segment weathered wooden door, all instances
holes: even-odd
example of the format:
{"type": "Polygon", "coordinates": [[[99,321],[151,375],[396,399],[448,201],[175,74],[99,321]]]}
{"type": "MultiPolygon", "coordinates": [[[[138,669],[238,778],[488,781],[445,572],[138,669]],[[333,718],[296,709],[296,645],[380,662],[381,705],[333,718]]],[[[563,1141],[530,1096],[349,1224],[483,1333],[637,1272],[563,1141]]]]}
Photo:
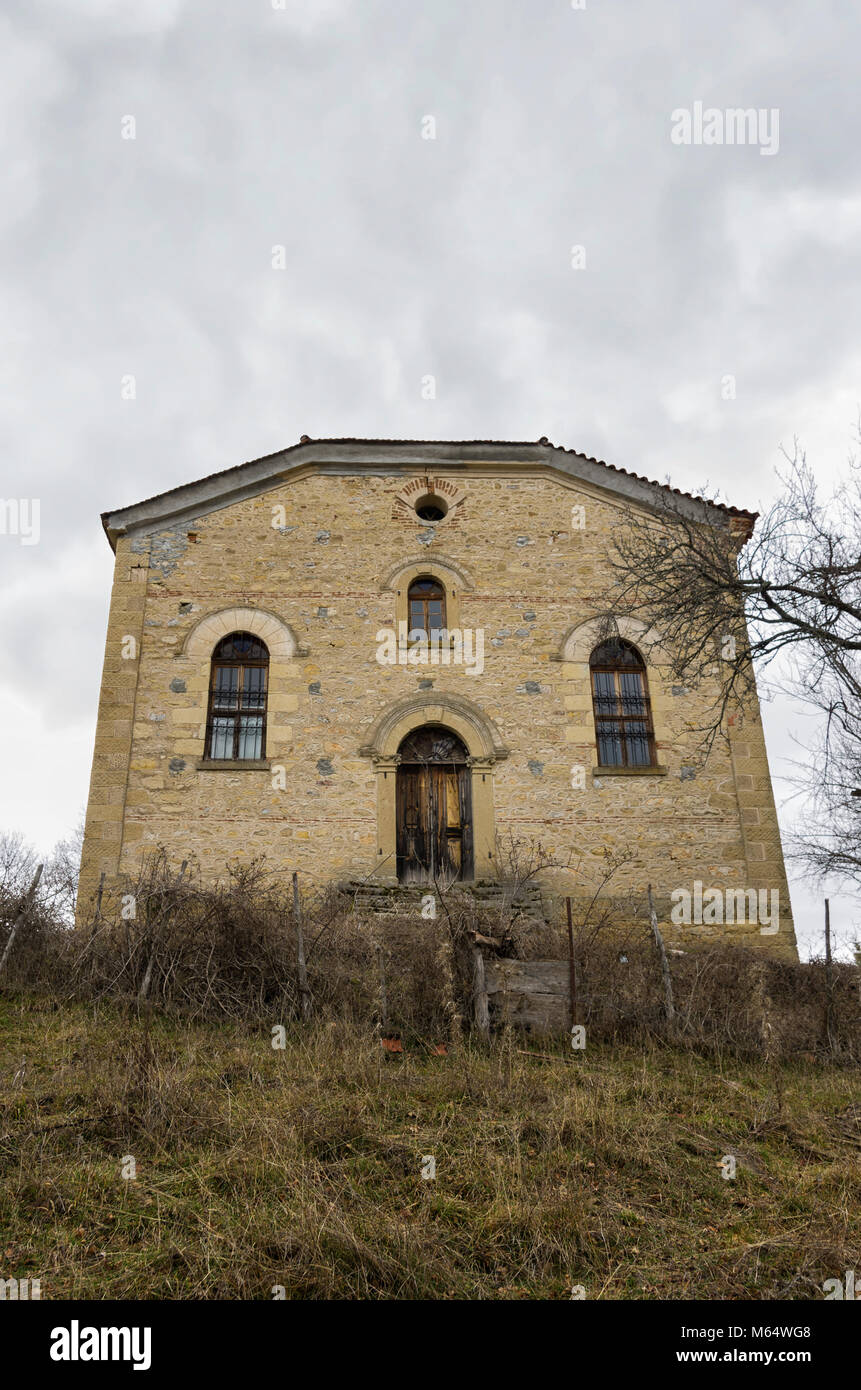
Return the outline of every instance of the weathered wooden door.
{"type": "Polygon", "coordinates": [[[407,737],[401,745],[396,790],[397,842],[398,880],[404,883],[446,882],[472,878],[471,782],[466,750],[460,739],[442,726],[426,726],[407,737]]]}

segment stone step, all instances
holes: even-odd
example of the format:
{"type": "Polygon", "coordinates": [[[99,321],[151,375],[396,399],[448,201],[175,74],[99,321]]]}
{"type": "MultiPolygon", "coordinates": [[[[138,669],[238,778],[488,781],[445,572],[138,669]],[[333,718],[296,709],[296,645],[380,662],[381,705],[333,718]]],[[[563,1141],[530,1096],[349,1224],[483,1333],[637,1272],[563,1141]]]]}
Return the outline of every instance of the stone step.
{"type": "MultiPolygon", "coordinates": [[[[490,911],[508,907],[520,920],[532,924],[543,924],[547,920],[540,889],[532,883],[521,886],[512,900],[511,889],[493,881],[481,881],[476,883],[455,883],[447,891],[446,896],[453,900],[470,898],[479,909],[490,911]]],[[[422,898],[434,890],[432,885],[390,885],[360,881],[347,881],[338,885],[340,893],[353,900],[354,907],[359,910],[388,915],[420,913],[422,898]]]]}

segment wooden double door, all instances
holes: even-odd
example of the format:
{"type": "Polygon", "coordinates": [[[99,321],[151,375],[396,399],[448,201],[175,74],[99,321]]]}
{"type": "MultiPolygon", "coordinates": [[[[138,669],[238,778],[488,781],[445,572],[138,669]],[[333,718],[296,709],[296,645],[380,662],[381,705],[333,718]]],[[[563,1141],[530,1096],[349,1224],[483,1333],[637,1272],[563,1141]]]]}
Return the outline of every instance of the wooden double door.
{"type": "Polygon", "coordinates": [[[471,776],[466,748],[457,736],[441,726],[425,726],[408,736],[401,745],[396,788],[397,848],[397,874],[401,883],[444,883],[473,878],[473,854],[471,796],[471,776]]]}

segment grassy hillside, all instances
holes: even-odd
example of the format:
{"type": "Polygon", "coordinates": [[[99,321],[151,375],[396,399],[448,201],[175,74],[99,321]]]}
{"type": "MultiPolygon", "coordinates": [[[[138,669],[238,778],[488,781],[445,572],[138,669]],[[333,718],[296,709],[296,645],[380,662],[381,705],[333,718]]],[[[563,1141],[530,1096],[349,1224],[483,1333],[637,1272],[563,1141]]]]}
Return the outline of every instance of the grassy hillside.
{"type": "Polygon", "coordinates": [[[805,1063],[739,1063],[665,1049],[599,1046],[582,1053],[508,1034],[487,1048],[465,1045],[444,1058],[416,1051],[388,1056],[370,1031],[333,1023],[305,1033],[289,1029],[285,1050],[273,1050],[268,1029],[183,1025],[154,1016],[149,1026],[117,1010],[7,996],[0,1000],[0,1275],[42,1279],[42,1297],[267,1299],[280,1283],[289,1298],[569,1298],[575,1284],[591,1299],[822,1298],[822,1280],[861,1266],[858,1072],[805,1063]],[[722,1179],[719,1163],[725,1153],[738,1156],[737,1178],[722,1179]],[[422,1179],[421,1160],[435,1157],[436,1179],[422,1179]],[[127,1155],[136,1160],[136,1181],[120,1176],[127,1155]]]}

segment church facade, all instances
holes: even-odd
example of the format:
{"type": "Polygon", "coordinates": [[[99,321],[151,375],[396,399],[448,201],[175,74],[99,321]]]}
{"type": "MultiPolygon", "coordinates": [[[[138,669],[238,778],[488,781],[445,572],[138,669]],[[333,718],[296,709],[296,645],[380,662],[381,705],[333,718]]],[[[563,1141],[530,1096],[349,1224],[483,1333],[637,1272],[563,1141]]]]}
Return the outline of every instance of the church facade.
{"type": "MultiPolygon", "coordinates": [[[[89,921],[99,880],[110,895],[135,878],[145,853],[162,845],[173,863],[192,862],[206,879],[221,878],[232,861],[264,857],[270,868],[316,886],[339,880],[439,884],[499,879],[512,846],[540,846],[548,862],[539,879],[550,903],[590,896],[610,855],[619,861],[615,892],[654,889],[664,930],[674,946],[735,939],[791,960],[797,957],[792,916],[761,722],[754,710],[700,763],[695,731],[709,696],[675,687],[659,634],[620,617],[610,638],[594,610],[614,529],[657,511],[663,486],[542,440],[536,443],[309,440],[102,517],[116,559],[79,889],[79,921],[89,921]],[[714,891],[723,894],[719,912],[702,908],[714,891]]],[[[748,533],[756,520],[747,512],[674,496],[695,517],[748,533]]]]}

